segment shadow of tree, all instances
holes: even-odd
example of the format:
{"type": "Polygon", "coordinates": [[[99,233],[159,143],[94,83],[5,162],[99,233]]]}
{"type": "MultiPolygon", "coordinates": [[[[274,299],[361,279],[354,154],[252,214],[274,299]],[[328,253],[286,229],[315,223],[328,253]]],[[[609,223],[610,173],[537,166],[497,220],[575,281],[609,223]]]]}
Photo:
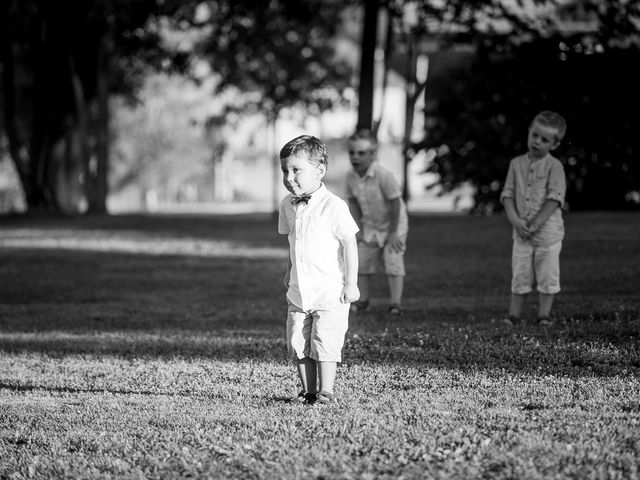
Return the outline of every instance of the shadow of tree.
{"type": "MultiPolygon", "coordinates": [[[[126,396],[130,395],[154,397],[169,397],[173,399],[180,397],[191,400],[199,398],[205,400],[218,399],[227,400],[225,395],[212,392],[195,392],[189,388],[184,388],[182,391],[154,389],[132,389],[108,387],[106,388],[83,388],[64,386],[58,386],[34,384],[24,384],[0,381],[0,390],[7,390],[22,393],[29,393],[41,391],[54,392],[61,395],[69,394],[74,395],[88,394],[93,395],[99,394],[120,395],[126,396]]],[[[245,395],[254,400],[260,400],[267,403],[291,403],[291,397],[275,396],[267,398],[257,395],[245,395]]],[[[67,405],[80,405],[84,402],[77,397],[71,398],[66,397],[61,399],[60,403],[67,405]]]]}
{"type": "MultiPolygon", "coordinates": [[[[49,355],[108,355],[121,357],[206,358],[241,362],[254,359],[272,362],[285,362],[283,273],[286,263],[286,240],[276,234],[272,216],[220,216],[131,216],[96,218],[0,218],[6,238],[31,239],[30,247],[0,247],[0,350],[8,354],[27,352],[49,355]],[[80,243],[57,249],[37,242],[44,239],[71,239],[80,243]],[[114,239],[130,241],[114,251],[108,247],[114,239]],[[145,252],[144,245],[158,245],[158,241],[168,249],[145,252]],[[183,244],[205,246],[210,241],[211,250],[186,249],[183,244]],[[136,245],[130,253],[125,245],[136,245]]],[[[625,269],[623,282],[606,285],[606,292],[590,300],[579,296],[575,306],[559,305],[560,323],[546,331],[527,326],[519,330],[504,330],[495,320],[502,311],[509,275],[504,253],[510,246],[500,219],[427,217],[413,219],[414,236],[425,241],[407,252],[407,314],[400,319],[388,319],[383,307],[352,319],[344,350],[345,363],[387,364],[402,367],[434,367],[450,369],[480,369],[579,376],[638,373],[640,365],[637,343],[640,337],[638,296],[629,292],[630,281],[640,277],[636,269],[625,269]],[[626,304],[626,308],[598,308],[605,298],[611,305],[626,304]],[[472,233],[482,230],[484,237],[472,233]]],[[[639,251],[624,236],[617,251],[591,250],[595,256],[580,260],[588,266],[582,288],[621,270],[609,261],[639,251]]],[[[373,292],[380,297],[387,296],[383,281],[373,292]]]]}
{"type": "Polygon", "coordinates": [[[142,331],[98,332],[75,333],[60,331],[5,333],[0,333],[0,350],[9,353],[37,352],[56,357],[68,355],[86,355],[111,356],[129,358],[159,358],[163,359],[182,358],[196,358],[237,361],[286,362],[286,351],[283,328],[282,334],[269,330],[249,330],[217,331],[207,334],[197,331],[175,331],[159,330],[155,332],[142,331]]]}
{"type": "MultiPolygon", "coordinates": [[[[474,326],[436,322],[430,326],[417,324],[412,328],[397,328],[391,331],[372,328],[366,333],[356,327],[347,334],[344,351],[343,364],[382,365],[401,368],[434,368],[462,371],[479,371],[514,372],[533,375],[592,376],[640,375],[640,355],[637,349],[637,339],[640,332],[640,322],[636,319],[620,320],[616,327],[621,339],[617,343],[601,341],[598,326],[595,321],[576,332],[576,326],[557,326],[542,332],[534,327],[507,332],[500,326],[487,322],[474,326]]],[[[52,357],[81,356],[132,358],[214,360],[218,361],[287,363],[284,328],[280,326],[261,329],[247,329],[217,330],[209,332],[180,330],[75,331],[6,332],[0,333],[0,350],[8,354],[38,353],[52,357]]],[[[601,328],[611,332],[611,326],[600,325],[601,328]]]]}

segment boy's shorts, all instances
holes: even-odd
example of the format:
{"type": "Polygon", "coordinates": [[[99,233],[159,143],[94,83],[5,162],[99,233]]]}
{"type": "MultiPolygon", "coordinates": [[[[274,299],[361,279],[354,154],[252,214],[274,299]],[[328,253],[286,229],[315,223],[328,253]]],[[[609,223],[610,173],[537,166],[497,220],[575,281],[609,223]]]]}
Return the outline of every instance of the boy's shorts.
{"type": "Polygon", "coordinates": [[[549,246],[537,246],[514,240],[512,254],[512,292],[516,294],[526,294],[531,292],[534,281],[537,285],[538,292],[546,294],[557,294],[560,290],[560,276],[559,257],[562,245],[561,241],[549,246]]]}
{"type": "Polygon", "coordinates": [[[294,360],[298,360],[308,357],[318,361],[341,362],[341,354],[348,325],[349,304],[339,304],[328,310],[321,310],[305,311],[289,302],[286,326],[286,337],[289,356],[294,360]]]}
{"type": "MultiPolygon", "coordinates": [[[[376,241],[370,242],[358,242],[359,274],[365,275],[376,274],[382,258],[384,266],[384,270],[387,275],[401,276],[405,276],[404,252],[393,252],[389,245],[381,247],[376,241]]],[[[406,244],[406,237],[401,237],[402,241],[406,244]]]]}

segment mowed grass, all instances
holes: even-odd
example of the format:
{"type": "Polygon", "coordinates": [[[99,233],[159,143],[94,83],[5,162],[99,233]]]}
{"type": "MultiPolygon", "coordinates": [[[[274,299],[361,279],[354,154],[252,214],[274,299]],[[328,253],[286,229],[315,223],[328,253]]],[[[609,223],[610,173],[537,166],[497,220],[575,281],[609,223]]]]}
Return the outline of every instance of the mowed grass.
{"type": "Polygon", "coordinates": [[[99,218],[0,217],[0,478],[336,478],[634,479],[640,477],[640,218],[637,213],[573,213],[566,216],[567,235],[562,254],[563,290],[555,304],[556,325],[543,330],[534,326],[536,297],[528,299],[528,324],[510,331],[499,324],[508,304],[510,273],[510,230],[504,217],[413,216],[407,257],[406,314],[393,320],[386,315],[386,286],[383,276],[376,280],[372,311],[352,317],[337,381],[338,407],[298,406],[286,401],[299,391],[294,366],[285,358],[283,270],[286,264],[286,239],[277,235],[275,220],[269,216],[118,216],[99,218]]]}

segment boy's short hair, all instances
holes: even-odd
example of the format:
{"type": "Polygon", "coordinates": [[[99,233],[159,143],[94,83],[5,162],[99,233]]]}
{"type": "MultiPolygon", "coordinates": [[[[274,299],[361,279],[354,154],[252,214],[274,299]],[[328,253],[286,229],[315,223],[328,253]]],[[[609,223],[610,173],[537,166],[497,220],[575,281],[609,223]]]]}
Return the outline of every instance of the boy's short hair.
{"type": "Polygon", "coordinates": [[[367,129],[357,129],[348,139],[348,141],[366,140],[370,142],[372,145],[377,146],[377,138],[371,130],[367,129]]]}
{"type": "Polygon", "coordinates": [[[305,154],[309,162],[317,165],[321,164],[327,166],[328,164],[328,153],[326,145],[324,142],[316,137],[309,135],[301,135],[287,142],[282,148],[279,154],[280,161],[291,156],[298,156],[301,154],[305,154]]]}
{"type": "Polygon", "coordinates": [[[545,110],[537,114],[531,123],[538,123],[545,126],[555,128],[557,131],[557,141],[560,142],[564,137],[566,133],[566,122],[563,116],[555,112],[545,110]]]}

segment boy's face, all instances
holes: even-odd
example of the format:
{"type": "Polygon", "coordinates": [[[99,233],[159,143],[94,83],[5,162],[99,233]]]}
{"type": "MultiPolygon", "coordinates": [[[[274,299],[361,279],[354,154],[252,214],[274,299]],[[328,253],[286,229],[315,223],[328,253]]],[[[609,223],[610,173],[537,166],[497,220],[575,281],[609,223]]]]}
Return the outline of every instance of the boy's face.
{"type": "Polygon", "coordinates": [[[364,176],[368,170],[371,164],[375,159],[376,150],[374,145],[372,145],[370,141],[365,139],[357,139],[348,141],[348,151],[351,164],[355,172],[360,176],[364,176]]]}
{"type": "Polygon", "coordinates": [[[308,161],[305,155],[300,155],[296,156],[291,156],[281,159],[281,167],[283,174],[283,184],[289,192],[297,196],[311,193],[319,187],[326,172],[326,166],[322,164],[315,164],[308,161]]]}
{"type": "Polygon", "coordinates": [[[544,157],[552,150],[556,148],[559,144],[557,140],[558,134],[559,133],[557,128],[543,125],[535,121],[529,128],[528,139],[528,143],[527,141],[529,156],[533,159],[540,159],[544,157]]]}

